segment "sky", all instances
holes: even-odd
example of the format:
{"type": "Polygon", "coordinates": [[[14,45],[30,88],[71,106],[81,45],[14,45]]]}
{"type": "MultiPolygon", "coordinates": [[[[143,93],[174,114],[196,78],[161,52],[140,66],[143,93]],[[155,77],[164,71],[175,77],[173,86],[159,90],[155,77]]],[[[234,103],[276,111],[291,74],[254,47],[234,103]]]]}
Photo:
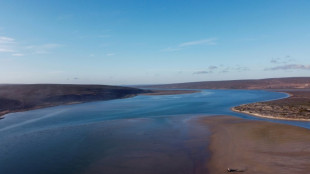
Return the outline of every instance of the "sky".
{"type": "Polygon", "coordinates": [[[178,0],[104,0],[96,1],[74,0],[70,1],[56,0],[50,1],[28,0],[0,0],[0,83],[49,83],[84,84],[128,85],[139,84],[156,84],[201,81],[210,81],[283,77],[310,76],[310,0],[194,0],[190,1],[178,0]]]}

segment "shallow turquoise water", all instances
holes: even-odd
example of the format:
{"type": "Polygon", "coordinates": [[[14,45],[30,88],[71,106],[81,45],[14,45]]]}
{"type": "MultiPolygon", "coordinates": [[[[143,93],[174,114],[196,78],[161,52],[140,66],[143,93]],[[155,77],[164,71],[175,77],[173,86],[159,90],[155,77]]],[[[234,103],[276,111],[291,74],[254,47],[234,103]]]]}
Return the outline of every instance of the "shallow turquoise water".
{"type": "MultiPolygon", "coordinates": [[[[258,118],[230,111],[230,107],[246,103],[270,100],[286,97],[286,94],[257,90],[203,90],[199,93],[178,95],[156,96],[137,96],[132,98],[72,105],[54,107],[24,112],[10,114],[0,121],[0,173],[79,173],[121,173],[125,171],[129,173],[197,173],[192,171],[204,163],[208,156],[205,148],[208,142],[192,136],[201,134],[208,137],[208,130],[204,127],[197,126],[192,128],[188,121],[199,116],[212,115],[232,115],[244,118],[265,120],[290,124],[310,128],[310,124],[306,122],[271,120],[258,118]],[[172,162],[173,165],[166,166],[162,157],[168,161],[177,158],[181,160],[172,162]],[[188,144],[189,139],[199,142],[194,146],[188,144]],[[153,170],[154,166],[162,166],[162,170],[153,170]]],[[[203,173],[205,169],[201,169],[201,173],[203,173]]]]}

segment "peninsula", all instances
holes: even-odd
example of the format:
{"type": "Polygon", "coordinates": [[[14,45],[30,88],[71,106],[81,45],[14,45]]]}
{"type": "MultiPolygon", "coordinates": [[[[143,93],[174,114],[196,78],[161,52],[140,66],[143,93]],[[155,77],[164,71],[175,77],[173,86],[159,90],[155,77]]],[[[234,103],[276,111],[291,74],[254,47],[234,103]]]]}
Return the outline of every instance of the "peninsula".
{"type": "Polygon", "coordinates": [[[283,99],[273,101],[253,103],[234,107],[232,109],[233,111],[238,112],[249,114],[254,116],[270,118],[277,119],[294,120],[305,121],[310,121],[310,77],[290,77],[288,78],[271,78],[267,79],[245,80],[216,81],[191,82],[185,83],[168,84],[144,86],[145,87],[155,88],[170,89],[177,89],[175,88],[184,89],[250,89],[248,90],[254,89],[271,90],[271,91],[288,93],[290,97],[283,99]]]}
{"type": "Polygon", "coordinates": [[[290,97],[278,100],[263,102],[244,104],[240,106],[233,107],[232,110],[238,112],[249,114],[254,116],[270,118],[277,119],[296,120],[303,121],[310,121],[310,90],[308,90],[304,89],[304,90],[293,89],[291,90],[281,90],[277,92],[283,92],[287,93],[291,96],[290,97]]]}
{"type": "Polygon", "coordinates": [[[63,84],[9,84],[5,85],[0,85],[0,120],[3,115],[13,112],[25,111],[30,110],[55,106],[62,105],[75,104],[88,102],[109,100],[116,99],[126,98],[131,97],[138,95],[166,95],[185,94],[199,92],[198,90],[157,90],[153,89],[151,90],[147,90],[129,87],[114,86],[102,85],[85,85],[63,84]]]}
{"type": "Polygon", "coordinates": [[[310,120],[310,77],[293,77],[289,78],[277,78],[253,80],[212,81],[157,85],[137,86],[145,89],[140,89],[133,87],[127,87],[100,85],[83,85],[61,84],[38,84],[4,85],[0,85],[0,116],[8,113],[61,105],[81,103],[95,101],[99,101],[124,98],[139,95],[137,94],[148,95],[164,95],[185,94],[199,92],[197,89],[257,89],[270,90],[280,92],[284,92],[290,94],[289,98],[273,101],[246,104],[232,108],[233,111],[240,112],[256,116],[279,119],[298,120],[310,120]],[[184,89],[182,90],[175,90],[177,89],[184,89]]]}
{"type": "Polygon", "coordinates": [[[116,86],[98,85],[83,85],[61,84],[19,84],[13,85],[0,85],[0,117],[8,113],[42,108],[60,105],[74,104],[94,101],[98,101],[116,99],[129,97],[137,95],[146,92],[150,92],[149,90],[145,90],[134,88],[116,86]]]}

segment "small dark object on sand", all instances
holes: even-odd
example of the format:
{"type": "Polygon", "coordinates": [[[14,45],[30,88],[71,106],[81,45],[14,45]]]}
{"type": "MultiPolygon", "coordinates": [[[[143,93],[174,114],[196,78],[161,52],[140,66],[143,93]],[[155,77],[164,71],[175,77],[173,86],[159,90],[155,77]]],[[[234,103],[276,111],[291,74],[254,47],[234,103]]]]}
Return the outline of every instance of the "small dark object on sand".
{"type": "Polygon", "coordinates": [[[233,169],[228,168],[227,171],[230,172],[244,172],[246,170],[233,169]]]}

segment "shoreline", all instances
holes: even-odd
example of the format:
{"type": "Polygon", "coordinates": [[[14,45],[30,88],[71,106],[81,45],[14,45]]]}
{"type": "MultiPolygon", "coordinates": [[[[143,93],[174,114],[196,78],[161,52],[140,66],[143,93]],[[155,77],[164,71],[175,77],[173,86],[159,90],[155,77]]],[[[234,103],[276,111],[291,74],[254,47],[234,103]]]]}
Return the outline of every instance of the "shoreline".
{"type": "Polygon", "coordinates": [[[130,95],[118,98],[111,99],[105,100],[84,101],[69,102],[67,103],[54,104],[43,106],[38,106],[31,108],[16,110],[11,110],[13,111],[7,110],[1,111],[0,114],[0,120],[4,119],[8,113],[9,114],[13,113],[24,112],[39,109],[49,108],[52,107],[69,105],[80,104],[94,102],[106,101],[110,100],[123,99],[134,97],[140,95],[172,95],[189,94],[201,92],[198,90],[151,90],[151,92],[135,94],[130,95]]]}
{"type": "MultiPolygon", "coordinates": [[[[121,99],[133,97],[140,95],[172,95],[189,94],[201,92],[198,90],[152,90],[151,92],[132,95],[127,96],[119,98],[115,98],[117,99],[121,99]]],[[[272,119],[279,120],[300,121],[310,121],[310,117],[309,119],[299,118],[293,118],[277,117],[270,115],[265,115],[258,113],[254,113],[250,111],[241,111],[234,108],[239,107],[241,107],[249,104],[242,104],[244,105],[235,106],[229,109],[231,110],[231,111],[239,113],[245,114],[256,117],[272,119]]],[[[32,108],[17,110],[13,111],[5,110],[1,112],[0,113],[0,120],[5,118],[6,115],[11,113],[24,112],[33,110],[46,108],[64,105],[80,104],[85,103],[103,101],[107,101],[105,100],[98,100],[94,101],[89,101],[73,102],[57,104],[53,104],[44,106],[39,106],[32,108]]],[[[289,91],[274,91],[277,92],[284,93],[288,95],[288,97],[272,100],[271,101],[277,101],[288,99],[294,96],[294,94],[289,91]]],[[[270,101],[264,101],[266,102],[262,102],[250,103],[251,104],[270,102],[270,101]]],[[[114,100],[116,99],[112,99],[110,100],[114,100]]]]}
{"type": "MultiPolygon", "coordinates": [[[[310,122],[310,119],[301,119],[287,118],[279,117],[269,116],[263,115],[256,113],[252,113],[248,111],[239,111],[235,109],[234,108],[234,107],[230,109],[234,112],[245,114],[252,116],[261,118],[265,118],[279,120],[297,121],[305,121],[310,122]]],[[[241,104],[240,106],[242,106],[241,104]]]]}
{"type": "Polygon", "coordinates": [[[276,90],[273,92],[287,93],[288,97],[269,101],[258,102],[246,104],[241,105],[232,107],[231,110],[234,112],[241,113],[257,117],[272,119],[278,120],[301,121],[310,121],[310,90],[303,90],[293,89],[291,90],[276,90]]]}
{"type": "Polygon", "coordinates": [[[210,174],[218,174],[227,172],[227,168],[237,169],[241,172],[260,174],[262,173],[267,174],[279,173],[283,174],[290,173],[309,173],[310,167],[307,165],[310,161],[309,154],[310,156],[310,138],[309,136],[310,130],[305,128],[285,124],[254,120],[249,120],[232,116],[219,115],[221,116],[215,116],[201,117],[198,122],[208,127],[211,132],[210,141],[208,148],[211,154],[207,164],[208,169],[210,174]]]}
{"type": "Polygon", "coordinates": [[[64,103],[58,104],[54,104],[43,106],[37,106],[33,108],[29,108],[25,109],[17,110],[14,111],[14,110],[11,111],[7,110],[0,112],[0,120],[5,119],[6,115],[13,113],[24,112],[40,109],[48,108],[53,107],[62,106],[71,105],[87,103],[96,102],[112,100],[120,99],[124,99],[134,97],[140,95],[138,94],[134,95],[131,95],[120,98],[111,99],[105,100],[99,100],[89,101],[73,102],[64,103]]]}
{"type": "Polygon", "coordinates": [[[0,112],[1,118],[9,113],[19,112],[32,110],[42,108],[79,103],[83,103],[97,101],[103,101],[107,100],[125,98],[137,95],[148,91],[140,89],[127,87],[106,85],[95,85],[73,84],[6,84],[4,85],[0,85],[0,112]]]}

